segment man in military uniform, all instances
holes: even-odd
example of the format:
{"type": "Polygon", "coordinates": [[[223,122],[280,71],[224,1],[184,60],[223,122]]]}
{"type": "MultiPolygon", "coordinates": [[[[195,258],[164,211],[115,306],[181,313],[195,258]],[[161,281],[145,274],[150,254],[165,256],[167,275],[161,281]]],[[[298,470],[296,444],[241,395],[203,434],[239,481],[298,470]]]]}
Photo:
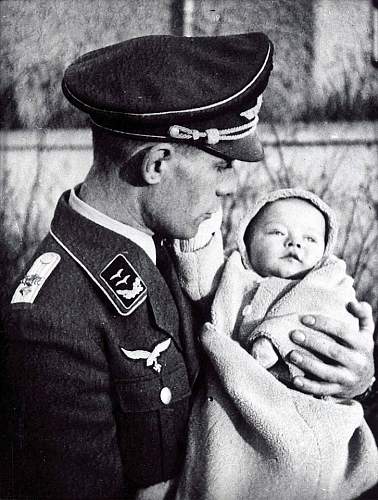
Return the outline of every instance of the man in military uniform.
{"type": "MultiPolygon", "coordinates": [[[[264,156],[256,131],[261,98],[272,67],[272,44],[264,34],[255,33],[231,36],[187,38],[152,36],[134,39],[83,55],[66,70],[62,90],[71,103],[91,116],[93,127],[94,162],[83,184],[61,196],[49,232],[17,285],[4,316],[7,349],[5,371],[7,436],[10,442],[9,468],[7,489],[14,498],[94,499],[134,498],[136,492],[177,475],[185,448],[186,429],[192,394],[199,383],[200,353],[196,341],[202,322],[182,293],[164,239],[193,237],[201,224],[219,209],[222,197],[235,191],[235,168],[238,161],[256,162],[264,156]]],[[[295,333],[293,338],[309,350],[308,357],[292,352],[293,360],[313,378],[298,378],[297,385],[307,392],[353,397],[366,389],[372,376],[371,314],[364,304],[353,305],[354,314],[360,319],[360,336],[348,334],[350,327],[321,317],[310,318],[315,335],[295,333]]]]}

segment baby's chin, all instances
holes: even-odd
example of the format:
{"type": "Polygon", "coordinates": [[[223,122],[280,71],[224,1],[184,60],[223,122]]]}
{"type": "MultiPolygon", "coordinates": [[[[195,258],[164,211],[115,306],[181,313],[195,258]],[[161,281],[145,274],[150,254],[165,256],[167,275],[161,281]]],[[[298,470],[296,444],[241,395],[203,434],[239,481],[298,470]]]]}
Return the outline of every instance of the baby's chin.
{"type": "Polygon", "coordinates": [[[295,279],[299,280],[304,277],[318,265],[320,261],[316,261],[315,259],[306,259],[300,260],[299,258],[291,257],[282,257],[266,263],[265,267],[261,266],[266,276],[274,276],[279,278],[288,279],[295,279]]]}
{"type": "Polygon", "coordinates": [[[267,276],[272,276],[280,278],[289,279],[301,279],[305,276],[310,272],[312,268],[308,268],[304,269],[296,270],[295,271],[287,269],[281,269],[275,270],[271,273],[267,276]]]}
{"type": "Polygon", "coordinates": [[[303,270],[296,273],[292,274],[291,274],[287,276],[281,276],[289,279],[301,279],[308,274],[309,270],[303,270]]]}
{"type": "Polygon", "coordinates": [[[309,273],[313,269],[316,264],[313,266],[304,265],[304,263],[299,261],[291,262],[285,260],[280,261],[272,263],[270,268],[269,265],[251,266],[258,274],[264,278],[267,277],[274,277],[286,279],[301,279],[309,273]]]}

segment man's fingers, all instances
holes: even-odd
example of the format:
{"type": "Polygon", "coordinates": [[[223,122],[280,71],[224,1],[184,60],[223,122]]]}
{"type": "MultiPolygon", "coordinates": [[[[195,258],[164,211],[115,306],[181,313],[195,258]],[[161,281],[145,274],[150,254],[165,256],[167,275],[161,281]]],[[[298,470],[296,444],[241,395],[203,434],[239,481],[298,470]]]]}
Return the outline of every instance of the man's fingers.
{"type": "Polygon", "coordinates": [[[374,331],[374,324],[371,305],[366,302],[358,302],[356,301],[348,303],[347,308],[350,313],[357,319],[358,319],[359,325],[354,325],[352,321],[345,323],[341,323],[340,321],[330,317],[319,315],[305,315],[300,318],[302,323],[306,326],[314,330],[321,331],[329,335],[339,339],[346,339],[357,334],[358,330],[358,326],[360,331],[366,332],[372,335],[374,331]]]}
{"type": "Polygon", "coordinates": [[[362,357],[359,343],[362,348],[362,339],[360,339],[356,336],[347,347],[327,335],[320,332],[314,332],[308,331],[305,333],[301,331],[293,331],[290,336],[293,341],[307,350],[317,356],[321,356],[341,365],[348,366],[352,363],[357,364],[364,361],[364,359],[359,360],[350,358],[357,357],[362,357]],[[359,348],[353,351],[349,348],[352,344],[355,349],[357,344],[359,348]]]}
{"type": "Polygon", "coordinates": [[[374,330],[374,323],[372,313],[372,309],[370,305],[366,302],[350,302],[347,306],[348,311],[359,320],[360,331],[365,331],[369,333],[373,334],[374,330]]]}
{"type": "Polygon", "coordinates": [[[330,396],[351,398],[356,395],[355,386],[358,381],[354,372],[343,367],[330,365],[325,363],[310,355],[303,355],[293,351],[290,355],[290,359],[308,375],[312,378],[298,376],[293,378],[293,383],[296,388],[303,392],[312,394],[316,396],[330,396]],[[311,376],[316,377],[315,381],[311,376]]]}
{"type": "Polygon", "coordinates": [[[306,378],[302,377],[295,377],[293,380],[295,387],[301,391],[307,393],[317,396],[334,396],[339,394],[342,389],[340,385],[336,383],[330,383],[318,381],[310,380],[306,378]]]}
{"type": "Polygon", "coordinates": [[[332,337],[344,343],[348,344],[350,339],[357,336],[358,332],[358,326],[357,321],[353,326],[353,320],[348,323],[344,323],[337,319],[320,315],[306,315],[301,318],[301,322],[306,326],[315,331],[313,335],[318,335],[318,332],[324,332],[327,336],[332,337]]]}
{"type": "Polygon", "coordinates": [[[290,360],[312,378],[299,377],[296,382],[296,387],[305,392],[312,392],[318,395],[323,394],[344,397],[353,397],[364,392],[369,385],[374,370],[373,355],[374,342],[373,337],[374,325],[371,308],[367,303],[350,302],[348,309],[355,318],[351,318],[347,323],[343,323],[333,318],[317,315],[306,315],[301,318],[301,322],[309,328],[290,333],[291,340],[303,348],[305,352],[300,352],[295,350],[290,353],[290,360]]]}
{"type": "Polygon", "coordinates": [[[290,360],[297,366],[303,370],[306,374],[320,379],[327,383],[343,384],[349,386],[355,384],[356,380],[353,371],[350,370],[341,366],[333,365],[326,363],[310,354],[299,353],[298,351],[292,351],[289,356],[290,360]]]}

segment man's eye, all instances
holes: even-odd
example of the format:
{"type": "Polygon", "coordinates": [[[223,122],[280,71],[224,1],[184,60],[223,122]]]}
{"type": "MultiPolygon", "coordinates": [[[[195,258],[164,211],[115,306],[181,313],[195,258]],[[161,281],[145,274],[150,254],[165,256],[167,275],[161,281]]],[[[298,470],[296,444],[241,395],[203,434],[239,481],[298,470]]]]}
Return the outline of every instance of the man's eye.
{"type": "Polygon", "coordinates": [[[233,163],[232,161],[220,161],[219,163],[215,165],[216,170],[219,172],[224,173],[231,172],[233,169],[234,168],[233,163]]]}

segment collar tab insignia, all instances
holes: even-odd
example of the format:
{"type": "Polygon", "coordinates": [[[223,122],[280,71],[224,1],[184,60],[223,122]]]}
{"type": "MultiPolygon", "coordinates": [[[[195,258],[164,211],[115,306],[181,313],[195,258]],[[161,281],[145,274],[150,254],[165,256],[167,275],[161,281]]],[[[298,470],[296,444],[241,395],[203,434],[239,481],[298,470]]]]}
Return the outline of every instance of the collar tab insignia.
{"type": "Polygon", "coordinates": [[[143,303],[147,296],[147,287],[135,269],[123,254],[119,254],[100,272],[100,277],[107,288],[111,293],[111,299],[118,309],[122,309],[124,315],[130,315],[137,307],[143,303]]]}

